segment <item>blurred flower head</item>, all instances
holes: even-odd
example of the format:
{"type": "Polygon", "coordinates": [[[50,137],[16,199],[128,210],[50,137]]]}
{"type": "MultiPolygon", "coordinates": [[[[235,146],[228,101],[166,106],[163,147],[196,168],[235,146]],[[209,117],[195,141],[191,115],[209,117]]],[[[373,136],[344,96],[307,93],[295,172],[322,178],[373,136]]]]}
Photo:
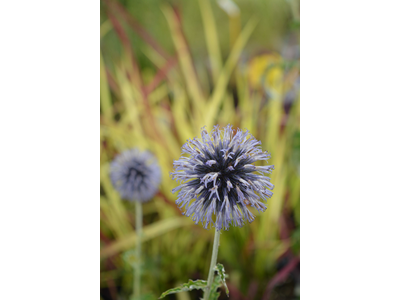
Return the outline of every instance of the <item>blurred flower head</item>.
{"type": "Polygon", "coordinates": [[[209,133],[203,128],[201,132],[202,139],[189,140],[182,147],[182,152],[190,155],[184,156],[174,162],[174,170],[171,174],[173,178],[182,184],[171,191],[174,193],[180,190],[176,204],[185,209],[184,214],[189,217],[197,224],[200,220],[206,229],[212,224],[219,230],[223,229],[228,230],[230,225],[242,227],[246,221],[253,222],[254,216],[246,206],[250,205],[259,211],[265,211],[266,206],[263,202],[274,194],[268,189],[273,189],[274,185],[270,183],[270,178],[264,175],[272,172],[274,165],[256,167],[253,163],[259,160],[268,160],[271,154],[262,151],[260,146],[261,142],[256,140],[248,131],[243,132],[239,128],[234,135],[233,127],[229,125],[221,130],[217,126],[209,133]]]}
{"type": "Polygon", "coordinates": [[[125,151],[117,156],[112,162],[110,168],[110,176],[112,183],[123,199],[144,202],[150,200],[157,191],[161,180],[161,172],[159,166],[155,157],[147,151],[142,152],[137,149],[131,149],[125,151]]]}

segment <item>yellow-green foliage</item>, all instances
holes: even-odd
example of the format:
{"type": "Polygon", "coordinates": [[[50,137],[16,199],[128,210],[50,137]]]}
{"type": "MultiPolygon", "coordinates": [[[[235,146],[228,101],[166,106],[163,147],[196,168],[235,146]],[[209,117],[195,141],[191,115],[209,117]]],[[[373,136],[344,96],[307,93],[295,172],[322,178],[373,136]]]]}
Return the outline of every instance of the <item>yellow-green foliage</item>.
{"type": "MultiPolygon", "coordinates": [[[[218,261],[224,264],[231,281],[239,290],[246,291],[251,280],[257,280],[263,287],[276,271],[275,264],[279,256],[298,242],[290,238],[281,239],[283,208],[292,214],[298,229],[299,223],[299,129],[299,118],[300,108],[298,93],[287,114],[284,109],[283,102],[285,94],[291,89],[299,74],[298,64],[291,64],[289,68],[278,54],[263,54],[248,60],[241,59],[241,54],[259,21],[251,17],[236,36],[225,59],[221,55],[217,32],[209,0],[199,1],[198,12],[204,20],[211,20],[204,24],[205,41],[204,50],[208,52],[211,70],[207,71],[206,63],[195,65],[181,26],[173,9],[167,5],[160,8],[168,26],[177,59],[175,65],[166,72],[166,77],[147,95],[143,88],[155,78],[157,70],[173,59],[160,55],[150,44],[140,49],[153,64],[154,68],[139,69],[128,47],[123,46],[121,57],[106,64],[101,55],[101,118],[100,139],[101,155],[100,198],[102,239],[101,244],[101,286],[108,286],[113,282],[121,286],[128,295],[131,288],[131,270],[122,258],[122,254],[135,246],[136,238],[134,227],[134,205],[122,200],[113,188],[108,175],[109,164],[115,155],[128,148],[137,147],[150,150],[157,157],[162,170],[162,181],[159,192],[154,199],[143,206],[144,218],[143,238],[144,264],[143,290],[157,295],[171,287],[191,279],[206,278],[211,251],[213,231],[204,229],[180,213],[174,202],[177,197],[170,192],[177,184],[170,177],[173,161],[181,156],[180,148],[187,139],[200,135],[200,128],[205,125],[210,130],[215,123],[224,126],[228,124],[248,130],[261,141],[263,150],[268,150],[272,154],[269,164],[276,165],[270,181],[275,185],[274,194],[265,213],[257,214],[254,222],[241,228],[232,227],[229,231],[222,233],[218,261]]],[[[101,33],[103,37],[113,30],[108,19],[103,25],[101,33]]]]}

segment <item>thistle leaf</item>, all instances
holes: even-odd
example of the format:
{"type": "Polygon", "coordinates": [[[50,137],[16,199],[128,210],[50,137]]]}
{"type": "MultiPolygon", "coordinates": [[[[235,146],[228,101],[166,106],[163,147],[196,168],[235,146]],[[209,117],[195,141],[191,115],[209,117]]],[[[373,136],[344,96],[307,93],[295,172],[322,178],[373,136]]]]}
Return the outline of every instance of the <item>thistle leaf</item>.
{"type": "Polygon", "coordinates": [[[219,298],[220,294],[220,292],[217,292],[216,288],[215,290],[212,290],[209,297],[209,300],[217,300],[219,298]]]}
{"type": "Polygon", "coordinates": [[[209,298],[209,300],[217,300],[220,295],[220,292],[217,291],[218,287],[220,287],[222,282],[220,275],[217,275],[214,279],[214,280],[211,286],[211,290],[209,298]]]}
{"type": "Polygon", "coordinates": [[[159,299],[163,298],[167,295],[177,293],[186,291],[190,291],[194,289],[202,289],[206,288],[207,284],[207,281],[203,280],[197,280],[195,281],[189,280],[189,282],[181,285],[180,287],[173,288],[166,291],[159,297],[159,299]]]}
{"type": "Polygon", "coordinates": [[[222,264],[218,263],[214,268],[218,273],[218,276],[216,277],[220,277],[221,282],[224,286],[226,291],[227,296],[229,297],[229,290],[226,284],[226,279],[228,276],[225,272],[224,266],[222,264]]]}

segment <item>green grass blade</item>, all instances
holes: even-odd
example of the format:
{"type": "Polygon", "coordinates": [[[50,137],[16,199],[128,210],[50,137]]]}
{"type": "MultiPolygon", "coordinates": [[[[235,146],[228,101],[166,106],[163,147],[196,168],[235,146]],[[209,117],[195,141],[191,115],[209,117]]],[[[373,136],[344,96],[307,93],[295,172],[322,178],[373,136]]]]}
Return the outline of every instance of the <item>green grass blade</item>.
{"type": "MultiPolygon", "coordinates": [[[[193,225],[193,223],[190,219],[186,218],[172,218],[168,219],[165,219],[143,227],[142,243],[162,235],[174,229],[179,228],[184,226],[193,225]]],[[[100,257],[105,258],[118,253],[126,250],[130,248],[135,247],[137,239],[136,232],[131,232],[131,233],[117,240],[100,251],[100,257]]]]}
{"type": "Polygon", "coordinates": [[[206,119],[205,125],[208,127],[212,126],[216,116],[221,103],[224,97],[229,80],[230,77],[237,63],[240,56],[242,50],[256,26],[259,21],[253,18],[248,22],[240,35],[236,41],[234,46],[230,54],[218,79],[216,87],[211,97],[210,103],[207,110],[206,119]]]}
{"type": "Polygon", "coordinates": [[[173,41],[176,49],[180,64],[184,77],[186,83],[190,94],[194,101],[195,106],[197,102],[198,108],[202,108],[199,104],[204,102],[204,98],[202,94],[201,90],[192,61],[192,59],[189,48],[187,44],[184,36],[177,16],[173,9],[169,6],[165,5],[162,10],[166,18],[170,28],[173,41]]]}
{"type": "Polygon", "coordinates": [[[104,63],[102,54],[100,52],[100,100],[101,110],[103,115],[107,121],[112,121],[112,105],[108,82],[107,79],[107,75],[104,63]]]}
{"type": "Polygon", "coordinates": [[[201,15],[202,17],[205,34],[207,48],[208,50],[211,67],[212,77],[214,84],[216,84],[222,65],[222,61],[219,43],[217,29],[214,16],[212,12],[211,6],[209,0],[199,0],[198,3],[199,3],[201,15]]]}

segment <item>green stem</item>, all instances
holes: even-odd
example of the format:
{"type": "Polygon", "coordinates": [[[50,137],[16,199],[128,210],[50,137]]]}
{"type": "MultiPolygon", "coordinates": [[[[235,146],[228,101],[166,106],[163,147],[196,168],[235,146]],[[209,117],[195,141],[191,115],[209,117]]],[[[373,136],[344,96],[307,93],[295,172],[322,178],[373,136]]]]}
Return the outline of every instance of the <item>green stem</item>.
{"type": "Polygon", "coordinates": [[[214,276],[214,272],[215,274],[214,268],[216,265],[217,260],[219,243],[220,235],[220,231],[215,230],[215,233],[213,247],[212,255],[209,272],[207,283],[207,288],[205,289],[204,296],[204,300],[208,300],[211,292],[211,286],[213,282],[214,276]]]}
{"type": "Polygon", "coordinates": [[[135,201],[136,220],[136,232],[137,236],[136,253],[136,262],[135,267],[133,287],[134,287],[134,297],[135,299],[139,299],[140,295],[140,289],[141,267],[141,250],[142,228],[143,219],[142,210],[142,203],[139,201],[135,201]]]}

